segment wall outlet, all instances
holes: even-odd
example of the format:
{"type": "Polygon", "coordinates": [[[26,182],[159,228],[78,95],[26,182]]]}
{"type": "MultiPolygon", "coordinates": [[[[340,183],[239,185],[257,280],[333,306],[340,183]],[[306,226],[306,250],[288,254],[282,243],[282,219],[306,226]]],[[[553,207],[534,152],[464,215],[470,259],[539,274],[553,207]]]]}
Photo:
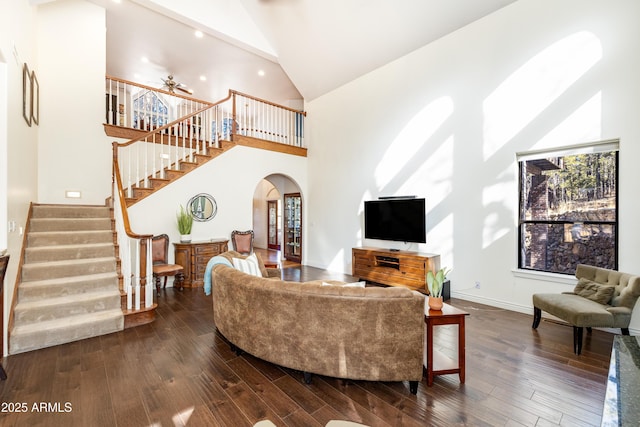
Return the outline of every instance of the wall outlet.
{"type": "Polygon", "coordinates": [[[479,281],[476,281],[475,283],[475,287],[476,289],[480,289],[481,287],[481,285],[479,281]]]}

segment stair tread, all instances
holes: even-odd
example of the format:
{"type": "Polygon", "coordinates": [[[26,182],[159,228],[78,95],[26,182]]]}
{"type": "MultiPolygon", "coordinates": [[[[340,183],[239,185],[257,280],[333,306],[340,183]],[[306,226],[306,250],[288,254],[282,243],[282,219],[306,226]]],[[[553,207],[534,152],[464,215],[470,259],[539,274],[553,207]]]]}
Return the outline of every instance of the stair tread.
{"type": "Polygon", "coordinates": [[[31,231],[27,234],[37,236],[49,236],[47,235],[56,236],[61,236],[71,234],[80,234],[78,233],[87,234],[99,234],[112,233],[112,229],[89,229],[87,230],[63,230],[41,231],[31,231]]]}
{"type": "Polygon", "coordinates": [[[51,222],[55,221],[66,222],[72,221],[75,222],[94,222],[101,221],[110,220],[110,216],[100,216],[98,217],[41,217],[31,218],[31,221],[44,222],[46,221],[51,222]]]}
{"type": "Polygon", "coordinates": [[[10,336],[15,337],[23,334],[36,333],[46,329],[53,330],[74,326],[75,327],[80,327],[87,324],[97,323],[106,319],[115,318],[123,315],[121,308],[101,311],[71,316],[50,320],[31,323],[20,325],[15,325],[10,336]]]}
{"type": "Polygon", "coordinates": [[[35,204],[33,207],[32,219],[51,218],[66,218],[70,219],[83,218],[97,218],[110,216],[110,208],[103,205],[68,205],[46,204],[35,204]]]}
{"type": "Polygon", "coordinates": [[[61,266],[79,264],[83,264],[96,263],[105,261],[116,260],[115,256],[111,256],[109,257],[105,257],[85,258],[68,260],[50,261],[44,262],[24,263],[22,268],[31,267],[37,267],[45,265],[56,266],[61,266]]]}
{"type": "Polygon", "coordinates": [[[61,284],[77,284],[86,282],[92,280],[111,278],[117,279],[117,274],[114,270],[114,272],[101,273],[64,277],[50,279],[29,281],[20,283],[20,287],[26,289],[30,288],[45,287],[61,284]]]}
{"type": "Polygon", "coordinates": [[[115,289],[109,290],[94,291],[80,294],[76,294],[50,298],[43,298],[36,300],[18,302],[15,307],[14,311],[27,310],[38,308],[47,307],[70,303],[79,303],[117,295],[119,299],[120,295],[119,290],[115,289]]]}
{"type": "Polygon", "coordinates": [[[77,243],[61,245],[53,245],[31,246],[25,249],[25,251],[48,251],[54,249],[75,249],[73,248],[81,249],[85,249],[95,247],[99,248],[104,247],[113,247],[113,242],[99,242],[97,243],[77,243]]]}

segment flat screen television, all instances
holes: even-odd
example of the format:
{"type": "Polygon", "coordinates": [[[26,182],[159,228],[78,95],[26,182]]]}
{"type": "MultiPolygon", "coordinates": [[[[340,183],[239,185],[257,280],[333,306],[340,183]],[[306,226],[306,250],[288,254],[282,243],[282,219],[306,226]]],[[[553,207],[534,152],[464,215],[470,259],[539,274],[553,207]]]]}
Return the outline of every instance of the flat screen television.
{"type": "Polygon", "coordinates": [[[426,223],[425,202],[425,198],[391,198],[385,199],[373,200],[364,202],[364,238],[373,239],[408,242],[419,243],[426,243],[426,223]]]}

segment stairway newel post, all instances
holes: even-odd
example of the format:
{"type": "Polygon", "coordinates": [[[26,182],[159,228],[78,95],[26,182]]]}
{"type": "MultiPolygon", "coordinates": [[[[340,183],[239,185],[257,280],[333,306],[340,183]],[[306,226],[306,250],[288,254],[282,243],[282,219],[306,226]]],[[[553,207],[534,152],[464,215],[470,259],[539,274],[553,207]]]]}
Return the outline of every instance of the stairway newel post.
{"type": "Polygon", "coordinates": [[[232,125],[231,130],[232,128],[231,135],[231,141],[233,141],[234,137],[234,136],[237,132],[236,115],[236,94],[234,91],[232,94],[232,125]]]}
{"type": "Polygon", "coordinates": [[[144,291],[147,279],[146,277],[147,265],[147,239],[140,239],[140,256],[139,260],[140,266],[140,276],[139,280],[140,282],[141,291],[144,295],[144,291]]]}

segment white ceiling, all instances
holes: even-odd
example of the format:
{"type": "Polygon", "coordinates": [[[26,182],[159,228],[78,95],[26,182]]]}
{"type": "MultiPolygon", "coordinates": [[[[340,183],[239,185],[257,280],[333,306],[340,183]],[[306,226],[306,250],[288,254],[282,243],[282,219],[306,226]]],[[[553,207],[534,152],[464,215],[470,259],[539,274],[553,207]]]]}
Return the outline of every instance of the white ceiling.
{"type": "Polygon", "coordinates": [[[124,0],[118,5],[112,0],[91,0],[107,8],[107,74],[155,86],[161,86],[160,79],[171,73],[181,82],[194,89],[194,97],[207,100],[217,100],[224,97],[230,88],[289,106],[290,101],[303,98],[309,101],[505,6],[517,0],[214,0],[132,0],[124,0]],[[206,34],[201,40],[194,36],[195,28],[206,34]],[[265,72],[264,77],[258,76],[258,69],[265,72]],[[145,64],[140,59],[144,56],[150,60],[145,64]],[[199,81],[201,75],[206,75],[206,82],[199,81]]]}

